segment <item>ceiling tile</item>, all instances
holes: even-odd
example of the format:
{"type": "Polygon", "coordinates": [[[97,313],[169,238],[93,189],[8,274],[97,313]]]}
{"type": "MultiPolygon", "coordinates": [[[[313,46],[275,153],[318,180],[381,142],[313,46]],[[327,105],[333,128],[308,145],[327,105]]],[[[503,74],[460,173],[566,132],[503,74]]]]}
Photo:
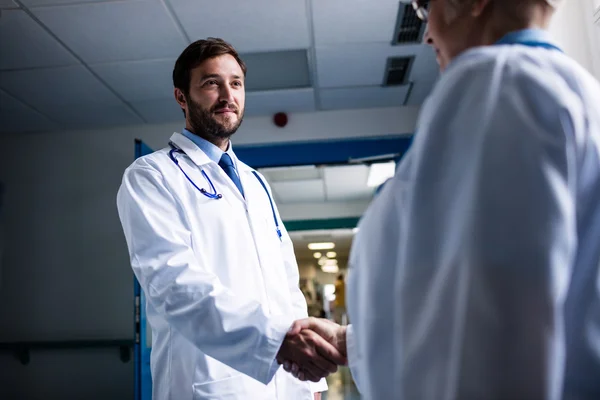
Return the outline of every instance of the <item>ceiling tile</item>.
{"type": "Polygon", "coordinates": [[[301,165],[303,166],[283,167],[263,168],[259,170],[261,174],[263,174],[269,183],[280,181],[295,181],[302,180],[321,179],[321,170],[324,168],[318,168],[313,165],[301,165]]]}
{"type": "Polygon", "coordinates": [[[32,9],[33,13],[71,49],[87,63],[99,63],[115,61],[150,59],[177,57],[186,46],[186,42],[163,4],[158,0],[132,0],[123,1],[37,8],[32,9]]]}
{"type": "Polygon", "coordinates": [[[202,6],[197,0],[171,0],[174,11],[192,41],[209,37],[220,37],[230,42],[239,53],[294,49],[305,49],[309,47],[309,35],[306,2],[297,0],[288,0],[275,2],[271,0],[254,0],[250,1],[230,0],[211,1],[209,8],[206,1],[202,6]]]}
{"type": "Polygon", "coordinates": [[[151,60],[117,63],[93,65],[89,67],[96,72],[105,82],[126,100],[131,102],[158,99],[172,99],[174,104],[173,93],[172,73],[175,62],[175,59],[164,59],[160,60],[151,60]]]}
{"type": "Polygon", "coordinates": [[[13,133],[49,131],[57,129],[59,127],[47,118],[8,95],[0,90],[0,133],[13,133]]]}
{"type": "Polygon", "coordinates": [[[275,182],[270,186],[276,195],[279,202],[284,203],[320,202],[324,202],[324,191],[323,182],[320,178],[316,180],[292,181],[275,182]]]}
{"type": "Polygon", "coordinates": [[[67,4],[82,3],[89,3],[107,1],[112,1],[110,0],[21,0],[23,4],[29,8],[31,7],[46,6],[63,5],[67,4]]]}
{"type": "Polygon", "coordinates": [[[398,10],[399,0],[379,0],[375,2],[371,0],[327,0],[325,1],[312,1],[313,21],[316,45],[320,46],[325,44],[383,42],[391,43],[393,38],[398,10]]]}
{"type": "Polygon", "coordinates": [[[172,99],[164,99],[141,101],[132,102],[131,104],[142,116],[148,123],[155,123],[180,122],[184,127],[184,116],[180,108],[173,97],[172,99]]]}
{"type": "Polygon", "coordinates": [[[258,53],[243,54],[242,57],[248,68],[246,80],[246,91],[253,91],[285,89],[311,87],[307,54],[306,50],[293,50],[289,51],[282,51],[258,53]]]}
{"type": "Polygon", "coordinates": [[[45,105],[39,110],[51,116],[67,129],[77,129],[100,128],[136,124],[140,124],[144,122],[124,105],[93,105],[81,103],[81,104],[62,105],[50,104],[45,105]]]}
{"type": "Polygon", "coordinates": [[[77,60],[41,27],[23,11],[14,9],[3,11],[0,20],[0,70],[60,66],[78,64],[77,60]]]}
{"type": "Polygon", "coordinates": [[[0,87],[26,103],[40,110],[44,105],[85,104],[92,106],[96,104],[115,105],[121,105],[121,101],[87,70],[82,66],[72,66],[46,69],[0,72],[0,87]]]}
{"type": "Polygon", "coordinates": [[[323,110],[350,109],[364,108],[387,107],[400,106],[404,105],[406,97],[408,93],[410,85],[403,85],[405,86],[387,87],[376,86],[370,87],[360,87],[346,88],[326,89],[320,90],[321,106],[323,110]]]}
{"type": "Polygon", "coordinates": [[[339,45],[334,47],[320,47],[316,49],[317,55],[317,70],[319,87],[326,88],[337,87],[379,85],[383,84],[387,58],[393,56],[411,56],[419,53],[423,45],[395,46],[384,43],[356,44],[339,45]]]}
{"type": "Polygon", "coordinates": [[[348,166],[341,166],[331,167],[324,169],[324,176],[326,191],[326,197],[327,201],[344,201],[367,200],[371,198],[373,194],[373,189],[367,186],[367,182],[369,171],[369,167],[365,165],[352,165],[348,166]]]}
{"type": "Polygon", "coordinates": [[[418,81],[422,80],[431,81],[436,80],[439,75],[439,66],[436,60],[435,52],[429,45],[422,45],[418,52],[411,69],[409,80],[418,81]]]}
{"type": "Polygon", "coordinates": [[[15,9],[20,7],[12,0],[0,0],[0,9],[15,9]]]}
{"type": "Polygon", "coordinates": [[[306,89],[297,89],[254,92],[246,92],[246,116],[265,115],[271,115],[278,112],[298,113],[301,112],[310,112],[315,110],[315,105],[314,92],[312,88],[306,89]]]}
{"type": "Polygon", "coordinates": [[[411,106],[420,106],[426,99],[432,91],[436,81],[425,81],[414,81],[412,89],[411,87],[410,93],[407,99],[406,105],[411,106]]]}

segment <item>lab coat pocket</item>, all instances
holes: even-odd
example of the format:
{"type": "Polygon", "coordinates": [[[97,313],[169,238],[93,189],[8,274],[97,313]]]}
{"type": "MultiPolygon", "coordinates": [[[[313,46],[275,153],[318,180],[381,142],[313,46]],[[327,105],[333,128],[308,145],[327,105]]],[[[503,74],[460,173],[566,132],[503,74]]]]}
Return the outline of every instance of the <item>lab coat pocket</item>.
{"type": "Polygon", "coordinates": [[[244,392],[243,375],[237,375],[214,381],[193,385],[194,400],[236,400],[240,399],[244,392]]]}

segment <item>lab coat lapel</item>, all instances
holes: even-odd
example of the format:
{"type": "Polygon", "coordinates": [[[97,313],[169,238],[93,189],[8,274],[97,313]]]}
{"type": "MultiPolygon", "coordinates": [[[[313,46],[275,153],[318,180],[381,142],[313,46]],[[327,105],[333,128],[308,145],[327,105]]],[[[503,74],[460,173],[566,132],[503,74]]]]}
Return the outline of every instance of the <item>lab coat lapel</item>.
{"type": "MultiPolygon", "coordinates": [[[[170,139],[175,145],[185,152],[188,157],[198,166],[205,169],[205,172],[209,174],[211,179],[215,180],[215,183],[224,184],[228,186],[229,192],[222,197],[233,206],[231,195],[236,196],[238,200],[244,202],[245,200],[235,184],[222,168],[215,163],[194,143],[182,134],[175,132],[170,139]],[[219,178],[218,180],[214,178],[213,174],[217,174],[219,178]]],[[[244,163],[239,162],[236,156],[234,161],[238,166],[238,171],[240,171],[239,165],[244,163]]],[[[240,172],[240,180],[242,180],[242,187],[245,187],[244,182],[241,175],[244,175],[240,172]]],[[[219,192],[218,187],[216,192],[219,192]]]]}
{"type": "Polygon", "coordinates": [[[212,160],[194,143],[189,139],[180,133],[174,132],[170,139],[170,141],[173,143],[179,148],[184,151],[187,156],[197,165],[201,167],[207,164],[211,163],[212,160]]]}

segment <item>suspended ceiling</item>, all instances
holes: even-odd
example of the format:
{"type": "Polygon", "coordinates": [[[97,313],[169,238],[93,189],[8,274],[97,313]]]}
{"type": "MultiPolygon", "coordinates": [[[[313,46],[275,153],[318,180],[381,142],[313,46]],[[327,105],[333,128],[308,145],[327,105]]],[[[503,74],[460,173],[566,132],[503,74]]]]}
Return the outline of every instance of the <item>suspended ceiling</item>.
{"type": "Polygon", "coordinates": [[[172,96],[171,73],[176,57],[192,41],[210,36],[222,37],[232,43],[242,55],[249,67],[247,82],[247,115],[269,115],[279,111],[292,113],[420,104],[438,76],[434,53],[423,44],[392,45],[399,9],[398,0],[329,0],[325,1],[291,0],[276,2],[265,0],[108,0],[0,0],[0,132],[46,131],[181,121],[182,115],[172,96]],[[388,56],[414,56],[405,85],[383,87],[388,56]]]}

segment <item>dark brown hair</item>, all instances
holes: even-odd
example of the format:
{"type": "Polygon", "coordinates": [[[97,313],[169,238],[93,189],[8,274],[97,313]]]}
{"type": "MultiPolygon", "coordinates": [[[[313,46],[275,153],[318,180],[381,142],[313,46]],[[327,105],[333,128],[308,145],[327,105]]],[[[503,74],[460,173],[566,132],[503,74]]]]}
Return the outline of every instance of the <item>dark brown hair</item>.
{"type": "Polygon", "coordinates": [[[234,48],[230,44],[219,38],[214,38],[210,37],[203,40],[199,40],[192,43],[184,50],[178,58],[175,64],[172,77],[174,87],[182,90],[185,95],[189,94],[191,74],[191,70],[202,64],[206,60],[223,55],[228,54],[234,57],[240,66],[245,76],[247,67],[234,48]]]}

